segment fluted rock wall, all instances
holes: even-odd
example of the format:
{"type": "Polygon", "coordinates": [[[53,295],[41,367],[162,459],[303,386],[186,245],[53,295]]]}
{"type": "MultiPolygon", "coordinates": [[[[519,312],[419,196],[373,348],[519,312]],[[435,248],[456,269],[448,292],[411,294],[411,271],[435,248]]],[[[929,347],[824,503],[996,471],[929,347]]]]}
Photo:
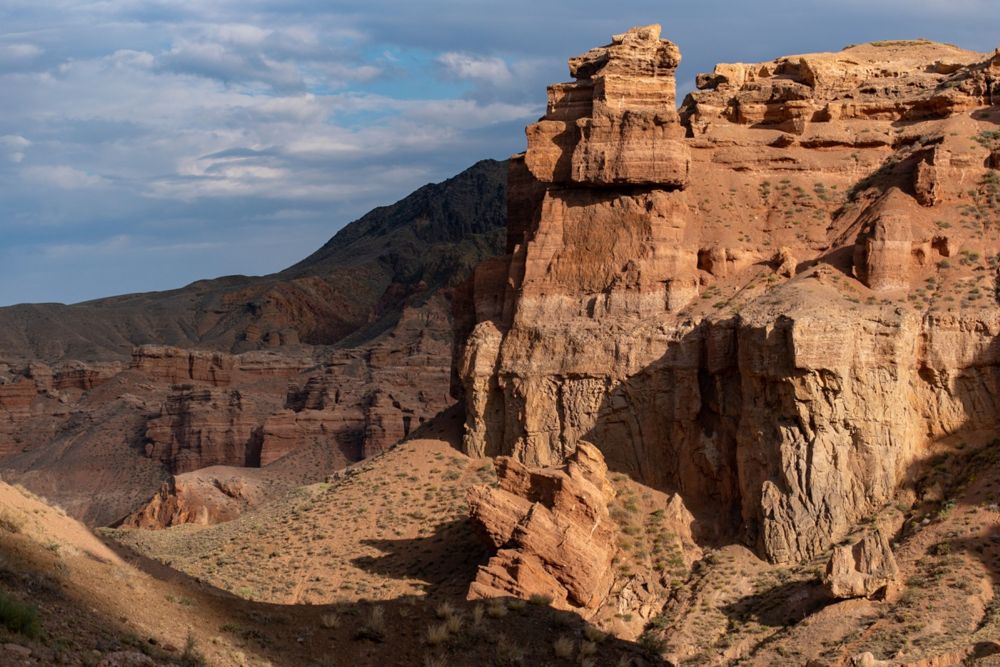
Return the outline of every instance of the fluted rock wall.
{"type": "Polygon", "coordinates": [[[997,58],[923,41],[873,44],[757,64],[719,65],[675,113],[673,72],[680,58],[675,46],[659,38],[658,26],[635,29],[569,63],[576,82],[551,86],[547,116],[527,129],[528,151],[511,161],[508,258],[479,267],[473,283],[478,321],[459,360],[467,409],[465,448],[473,455],[510,455],[527,464],[559,465],[583,438],[600,446],[611,468],[683,497],[704,539],[742,539],[773,561],[795,561],[818,554],[893,496],[931,440],[963,429],[996,428],[998,420],[997,336],[1000,331],[993,286],[1000,225],[997,186],[988,169],[991,131],[1000,116],[990,96],[998,77],[997,58]]]}

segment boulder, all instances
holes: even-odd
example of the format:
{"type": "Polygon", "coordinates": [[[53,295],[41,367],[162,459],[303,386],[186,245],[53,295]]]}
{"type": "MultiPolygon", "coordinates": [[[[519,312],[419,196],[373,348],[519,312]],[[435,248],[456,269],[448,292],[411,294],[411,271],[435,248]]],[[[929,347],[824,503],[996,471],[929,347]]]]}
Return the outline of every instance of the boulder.
{"type": "Polygon", "coordinates": [[[611,562],[615,552],[614,534],[607,503],[615,496],[606,476],[607,469],[599,449],[588,443],[580,443],[565,467],[558,469],[531,469],[508,457],[497,459],[498,487],[478,486],[469,490],[470,515],[497,552],[479,571],[469,590],[469,599],[510,596],[528,599],[534,595],[549,597],[556,607],[568,609],[596,609],[607,594],[612,580],[611,562]]]}
{"type": "Polygon", "coordinates": [[[835,547],[826,571],[825,583],[834,597],[847,599],[864,597],[871,598],[883,595],[898,583],[899,570],[889,542],[880,529],[867,533],[858,540],[850,544],[835,547]]]}

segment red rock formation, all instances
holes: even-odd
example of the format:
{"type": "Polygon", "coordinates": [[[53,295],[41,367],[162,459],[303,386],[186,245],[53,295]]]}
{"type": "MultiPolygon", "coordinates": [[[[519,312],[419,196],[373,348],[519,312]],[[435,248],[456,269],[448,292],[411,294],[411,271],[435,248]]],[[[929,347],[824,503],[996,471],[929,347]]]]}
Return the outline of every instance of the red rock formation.
{"type": "Polygon", "coordinates": [[[615,495],[606,478],[607,469],[598,449],[586,443],[580,443],[564,469],[532,470],[509,458],[497,458],[498,487],[478,486],[469,490],[471,518],[480,525],[498,553],[479,571],[469,590],[469,599],[511,596],[527,599],[533,595],[546,596],[559,608],[594,610],[602,603],[612,584],[611,562],[615,552],[614,529],[608,511],[608,503],[615,495]]]}
{"type": "Polygon", "coordinates": [[[473,455],[509,455],[528,465],[559,465],[583,438],[598,445],[611,467],[668,492],[677,492],[698,520],[698,533],[743,539],[772,561],[788,562],[818,555],[889,500],[930,441],[959,428],[998,428],[1000,375],[994,341],[1000,329],[988,279],[995,267],[995,185],[987,171],[989,133],[1000,116],[993,107],[998,58],[924,41],[856,45],[838,53],[795,56],[757,64],[719,65],[673,114],[673,72],[680,54],[655,28],[638,28],[570,63],[575,82],[550,87],[547,116],[528,129],[528,150],[511,163],[507,271],[495,262],[477,272],[474,287],[477,321],[459,362],[467,410],[465,449],[473,455]]]}
{"type": "Polygon", "coordinates": [[[259,480],[253,471],[219,467],[211,467],[205,469],[176,476],[163,483],[158,493],[144,506],[127,517],[122,523],[123,527],[150,529],[158,529],[184,524],[209,525],[233,520],[249,507],[256,505],[264,495],[259,480]]]}
{"type": "Polygon", "coordinates": [[[865,534],[861,539],[851,544],[836,547],[827,566],[825,581],[833,596],[840,598],[869,597],[886,593],[887,589],[898,585],[899,570],[887,539],[881,531],[876,530],[865,534]]]}
{"type": "Polygon", "coordinates": [[[38,387],[34,382],[26,378],[21,377],[13,381],[0,384],[0,411],[15,414],[25,414],[29,412],[32,403],[38,393],[38,387]]]}
{"type": "Polygon", "coordinates": [[[132,355],[132,368],[145,373],[155,380],[167,383],[206,382],[215,386],[224,386],[230,383],[236,359],[231,355],[180,349],[171,347],[146,345],[135,349],[132,355]]]}
{"type": "Polygon", "coordinates": [[[243,466],[259,466],[261,450],[261,432],[243,395],[237,390],[221,391],[187,385],[178,385],[162,406],[159,416],[149,421],[146,431],[146,455],[165,464],[170,471],[176,474],[216,465],[243,466]]]}

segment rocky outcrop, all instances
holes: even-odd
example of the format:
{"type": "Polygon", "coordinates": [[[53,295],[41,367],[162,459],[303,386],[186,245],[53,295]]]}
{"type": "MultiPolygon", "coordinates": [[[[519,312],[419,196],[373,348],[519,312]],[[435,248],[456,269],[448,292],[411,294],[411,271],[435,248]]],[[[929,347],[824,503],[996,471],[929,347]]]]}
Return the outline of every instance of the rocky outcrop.
{"type": "Polygon", "coordinates": [[[269,352],[252,352],[236,355],[200,350],[190,350],[173,347],[145,345],[135,348],[132,353],[131,369],[141,372],[155,381],[167,384],[202,383],[217,387],[229,386],[242,381],[263,378],[291,378],[312,365],[313,361],[309,355],[288,355],[269,352]]]}
{"type": "MultiPolygon", "coordinates": [[[[880,214],[867,225],[859,235],[854,247],[854,266],[857,277],[874,291],[903,290],[909,287],[913,247],[910,221],[906,214],[906,207],[900,202],[896,202],[897,206],[888,206],[886,212],[880,214]]],[[[891,193],[899,199],[904,198],[897,190],[891,193]]]]}
{"type": "Polygon", "coordinates": [[[805,138],[824,130],[840,130],[843,138],[862,145],[874,141],[854,133],[859,130],[880,128],[879,123],[871,126],[829,125],[854,121],[914,121],[944,117],[957,112],[989,104],[984,84],[989,75],[978,69],[985,56],[952,46],[919,40],[853,45],[837,53],[822,53],[783,57],[767,63],[718,65],[712,74],[699,75],[696,82],[698,90],[685,100],[682,110],[695,134],[711,133],[717,124],[736,124],[780,129],[805,138]]]}
{"type": "Polygon", "coordinates": [[[899,570],[887,539],[881,531],[876,530],[866,534],[859,540],[851,544],[836,547],[826,569],[825,582],[833,596],[839,598],[872,597],[885,594],[887,589],[898,584],[899,570]]]}
{"type": "Polygon", "coordinates": [[[471,455],[509,456],[526,465],[560,466],[583,439],[598,445],[611,468],[683,499],[704,539],[742,540],[772,561],[791,562],[817,556],[890,499],[931,441],[961,429],[998,427],[1000,376],[994,340],[1000,331],[988,278],[998,247],[985,230],[995,214],[985,203],[968,211],[968,183],[982,183],[978,201],[988,202],[989,102],[995,58],[923,41],[879,43],[755,64],[719,65],[673,115],[673,73],[680,56],[656,29],[637,28],[570,62],[574,82],[550,87],[548,114],[528,130],[528,150],[511,161],[508,257],[477,269],[473,286],[476,318],[458,364],[467,410],[465,448],[471,455]],[[632,149],[645,142],[671,167],[651,166],[632,149]],[[651,178],[633,178],[624,166],[634,160],[651,178]]]}
{"type": "Polygon", "coordinates": [[[540,121],[527,129],[529,148],[525,164],[540,182],[600,185],[656,185],[682,187],[688,178],[689,156],[675,112],[675,71],[680,62],[680,52],[674,44],[659,39],[660,26],[652,25],[615,36],[611,44],[570,60],[570,72],[576,79],[575,83],[559,84],[548,88],[548,114],[540,121]]]}
{"type": "Polygon", "coordinates": [[[219,467],[211,467],[194,472],[178,475],[163,483],[158,493],[145,505],[122,521],[122,527],[149,529],[160,529],[183,524],[209,525],[233,520],[250,507],[256,506],[264,496],[264,491],[253,471],[219,467]]]}
{"type": "Polygon", "coordinates": [[[594,611],[608,594],[612,581],[611,563],[615,552],[614,528],[608,512],[608,504],[615,492],[606,478],[607,468],[598,449],[588,443],[580,443],[564,469],[530,469],[510,458],[497,459],[498,486],[477,486],[469,490],[470,513],[497,552],[479,571],[469,590],[469,599],[511,596],[527,599],[537,595],[550,599],[556,607],[594,611]]]}
{"type": "Polygon", "coordinates": [[[0,411],[13,415],[29,413],[31,404],[39,392],[37,385],[28,378],[20,377],[0,384],[0,411]]]}
{"type": "Polygon", "coordinates": [[[133,350],[131,367],[148,375],[155,380],[171,384],[183,383],[192,381],[209,383],[214,386],[224,386],[230,383],[235,363],[234,357],[225,354],[186,350],[164,346],[142,346],[133,350]]]}

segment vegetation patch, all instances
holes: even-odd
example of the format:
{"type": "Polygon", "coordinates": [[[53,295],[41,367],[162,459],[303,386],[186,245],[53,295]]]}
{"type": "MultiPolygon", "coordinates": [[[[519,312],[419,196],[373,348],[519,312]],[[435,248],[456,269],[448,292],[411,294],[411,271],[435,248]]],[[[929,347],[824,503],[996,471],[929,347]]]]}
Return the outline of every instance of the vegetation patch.
{"type": "Polygon", "coordinates": [[[37,607],[21,602],[0,589],[0,625],[12,632],[20,634],[34,640],[42,636],[37,607]]]}

